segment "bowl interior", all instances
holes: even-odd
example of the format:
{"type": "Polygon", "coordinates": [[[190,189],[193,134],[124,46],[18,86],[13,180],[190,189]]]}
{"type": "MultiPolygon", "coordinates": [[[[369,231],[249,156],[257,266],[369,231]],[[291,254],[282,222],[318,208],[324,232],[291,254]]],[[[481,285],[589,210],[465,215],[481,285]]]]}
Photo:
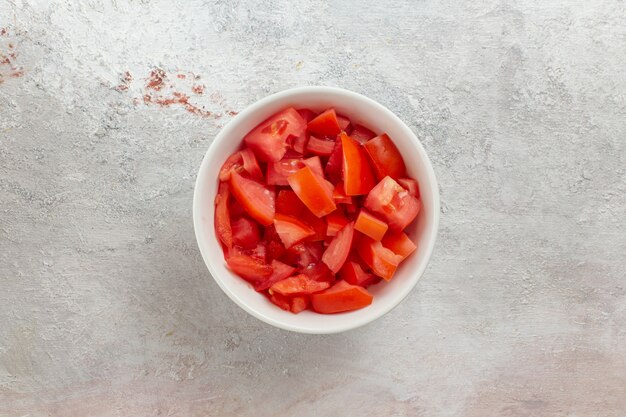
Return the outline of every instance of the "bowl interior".
{"type": "Polygon", "coordinates": [[[433,247],[438,224],[439,199],[437,185],[431,164],[422,146],[408,127],[387,109],[372,100],[358,94],[341,89],[325,87],[305,87],[281,92],[263,99],[249,107],[234,118],[217,136],[207,152],[198,174],[194,196],[194,222],[198,243],[203,257],[213,277],[230,298],[251,314],[268,323],[289,330],[311,333],[333,333],[361,326],[383,315],[395,306],[410,292],[425,269],[433,247]],[[394,141],[404,158],[409,175],[419,182],[422,208],[416,221],[406,231],[417,244],[417,251],[403,262],[390,282],[382,282],[370,288],[375,300],[369,307],[356,311],[331,315],[322,315],[307,311],[295,315],[280,309],[269,302],[266,297],[254,291],[250,285],[227,269],[214,229],[214,198],[217,191],[219,170],[226,158],[240,147],[243,138],[252,128],[273,114],[289,106],[321,111],[332,106],[340,113],[380,134],[387,133],[394,141]]]}

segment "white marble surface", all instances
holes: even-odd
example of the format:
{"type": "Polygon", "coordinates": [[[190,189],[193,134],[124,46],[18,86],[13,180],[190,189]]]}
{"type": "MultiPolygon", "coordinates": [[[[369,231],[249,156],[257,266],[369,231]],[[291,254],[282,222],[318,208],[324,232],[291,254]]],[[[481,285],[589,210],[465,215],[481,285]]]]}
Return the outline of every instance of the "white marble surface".
{"type": "Polygon", "coordinates": [[[0,104],[0,416],[388,416],[623,417],[626,413],[626,74],[626,5],[622,0],[572,1],[491,0],[393,1],[260,0],[256,1],[62,1],[0,0],[0,54],[0,104]],[[442,214],[440,235],[431,264],[419,285],[399,307],[377,322],[352,332],[328,336],[300,335],[274,329],[247,315],[226,297],[209,276],[196,248],[191,219],[191,198],[195,172],[212,138],[234,113],[267,94],[297,85],[336,85],[368,95],[392,109],[415,131],[431,156],[441,185],[442,214]],[[156,67],[167,72],[167,87],[157,92],[146,87],[147,77],[156,67]],[[188,104],[155,105],[176,92],[189,95],[188,104]]]}

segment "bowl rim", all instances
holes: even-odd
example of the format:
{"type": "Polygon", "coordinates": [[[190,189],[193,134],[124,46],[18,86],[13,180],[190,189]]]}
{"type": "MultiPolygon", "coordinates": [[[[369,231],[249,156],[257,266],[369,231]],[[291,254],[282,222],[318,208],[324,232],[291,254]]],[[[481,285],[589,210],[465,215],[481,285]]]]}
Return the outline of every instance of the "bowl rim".
{"type": "Polygon", "coordinates": [[[264,97],[249,105],[221,128],[209,146],[198,169],[193,194],[193,220],[196,242],[204,262],[214,280],[225,294],[242,309],[259,320],[278,328],[300,333],[315,334],[327,334],[338,333],[358,328],[374,321],[385,315],[402,302],[415,287],[423,275],[430,261],[437,238],[440,218],[440,202],[439,187],[431,161],[422,144],[413,131],[394,113],[386,107],[374,100],[366,96],[343,88],[326,86],[305,86],[283,90],[264,97]],[[379,314],[366,319],[349,321],[345,324],[326,329],[300,327],[284,323],[253,308],[239,298],[237,294],[229,289],[224,283],[210,261],[207,252],[208,248],[201,245],[200,238],[202,232],[201,227],[201,209],[204,205],[200,200],[199,191],[200,185],[207,180],[200,175],[214,158],[218,143],[228,136],[238,121],[253,113],[272,102],[293,95],[308,93],[327,93],[344,95],[351,99],[364,101],[384,113],[400,126],[415,147],[425,165],[426,177],[432,188],[433,220],[430,226],[431,238],[424,253],[424,261],[421,267],[415,271],[417,277],[412,284],[403,289],[403,294],[387,306],[381,310],[379,314]]]}

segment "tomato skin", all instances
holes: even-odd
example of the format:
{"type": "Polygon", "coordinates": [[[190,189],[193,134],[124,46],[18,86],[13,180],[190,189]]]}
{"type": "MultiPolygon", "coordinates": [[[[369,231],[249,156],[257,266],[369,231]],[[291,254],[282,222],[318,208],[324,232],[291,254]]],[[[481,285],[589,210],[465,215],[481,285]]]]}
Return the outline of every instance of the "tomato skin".
{"type": "Polygon", "coordinates": [[[345,132],[349,134],[350,132],[350,127],[351,123],[349,118],[339,115],[337,115],[337,119],[340,130],[345,132]]]}
{"type": "Polygon", "coordinates": [[[305,121],[307,123],[314,119],[317,115],[316,113],[309,109],[304,108],[306,109],[298,109],[297,111],[300,115],[305,121]]]}
{"type": "Polygon", "coordinates": [[[312,171],[310,167],[306,166],[288,177],[289,184],[295,193],[309,210],[318,217],[322,217],[337,209],[332,196],[332,188],[328,189],[328,184],[324,178],[317,175],[312,171]]]}
{"type": "Polygon", "coordinates": [[[417,248],[415,244],[404,232],[400,231],[401,232],[390,233],[386,234],[381,241],[382,245],[386,248],[389,249],[397,255],[401,256],[403,260],[407,258],[410,254],[414,252],[417,248]]]}
{"type": "Polygon", "coordinates": [[[349,283],[354,285],[358,285],[364,287],[368,285],[374,281],[374,276],[364,271],[358,262],[352,261],[348,261],[342,267],[338,274],[341,279],[349,283]]]}
{"type": "Polygon", "coordinates": [[[309,166],[314,173],[321,177],[324,177],[324,174],[320,157],[319,156],[316,156],[305,159],[302,161],[304,165],[309,166]]]}
{"type": "Polygon", "coordinates": [[[301,159],[284,159],[274,162],[269,162],[267,165],[267,185],[274,185],[287,186],[288,184],[287,177],[303,167],[303,163],[301,159]]]}
{"type": "Polygon", "coordinates": [[[242,253],[232,253],[226,260],[229,269],[250,283],[255,284],[261,282],[270,277],[272,273],[272,267],[266,264],[259,259],[242,253]]]}
{"type": "Polygon", "coordinates": [[[402,260],[401,256],[397,255],[390,250],[384,247],[380,241],[375,241],[366,236],[361,236],[357,244],[357,251],[360,257],[371,269],[373,273],[387,281],[391,280],[398,266],[402,260]]]}
{"type": "Polygon", "coordinates": [[[310,265],[319,263],[323,254],[323,248],[320,242],[303,242],[294,245],[286,251],[282,258],[285,263],[292,265],[297,265],[298,267],[305,268],[310,265]]]}
{"type": "Polygon", "coordinates": [[[373,299],[372,295],[366,290],[360,286],[352,285],[344,281],[338,281],[335,285],[324,291],[311,295],[311,303],[314,310],[319,313],[325,314],[329,314],[356,310],[367,306],[371,304],[373,299]]]}
{"type": "Polygon", "coordinates": [[[257,246],[260,240],[260,232],[257,223],[246,217],[242,217],[231,222],[231,226],[233,235],[233,244],[241,247],[245,249],[251,249],[257,246]]]}
{"type": "Polygon", "coordinates": [[[276,213],[281,213],[286,215],[290,215],[298,217],[304,210],[308,210],[304,204],[295,193],[291,190],[280,190],[277,197],[276,202],[276,213]]]}
{"type": "Polygon", "coordinates": [[[259,181],[263,181],[263,175],[260,167],[255,155],[251,149],[247,148],[240,151],[243,162],[244,169],[250,176],[252,178],[259,181]]]}
{"type": "Polygon", "coordinates": [[[406,167],[402,157],[398,149],[387,134],[383,134],[368,141],[363,145],[371,161],[371,165],[374,169],[376,176],[379,181],[388,176],[394,179],[400,178],[406,176],[406,167]]]}
{"type": "Polygon", "coordinates": [[[218,193],[215,199],[215,206],[214,223],[217,236],[220,242],[228,249],[232,248],[233,244],[233,236],[229,213],[228,201],[230,193],[228,183],[219,183],[218,193]]]}
{"type": "Polygon", "coordinates": [[[274,225],[277,232],[284,245],[287,249],[307,238],[315,234],[315,232],[312,228],[305,224],[295,217],[277,213],[274,218],[274,225]]]}
{"type": "Polygon", "coordinates": [[[355,124],[350,136],[352,138],[359,143],[362,144],[366,143],[369,140],[377,136],[375,133],[359,124],[355,124]]]}
{"type": "Polygon", "coordinates": [[[352,204],[353,202],[353,197],[351,196],[346,196],[345,193],[343,182],[337,182],[334,188],[333,193],[333,198],[336,204],[352,204]]]}
{"type": "Polygon", "coordinates": [[[335,142],[331,140],[320,139],[314,136],[310,136],[306,146],[306,150],[311,153],[321,156],[327,156],[331,155],[335,146],[335,142]]]}
{"type": "Polygon", "coordinates": [[[375,213],[379,214],[382,218],[386,220],[390,230],[397,231],[405,229],[416,217],[420,210],[420,201],[411,195],[394,180],[390,177],[385,177],[370,191],[364,203],[365,207],[375,213]]]}
{"type": "Polygon", "coordinates": [[[343,178],[345,194],[349,196],[366,194],[374,187],[375,183],[374,175],[369,164],[367,155],[360,145],[343,132],[341,138],[343,153],[343,178]]]}
{"type": "Polygon", "coordinates": [[[419,199],[420,196],[419,185],[416,180],[415,180],[411,178],[401,178],[397,179],[397,181],[401,186],[409,192],[409,194],[419,199]]]}
{"type": "Polygon", "coordinates": [[[277,259],[281,257],[286,252],[286,248],[284,246],[273,225],[272,225],[265,228],[264,232],[263,239],[266,245],[267,251],[267,257],[270,259],[277,259]]]}
{"type": "Polygon", "coordinates": [[[289,297],[284,296],[278,293],[274,293],[269,295],[269,300],[274,304],[286,311],[291,311],[291,305],[289,297]]]}
{"type": "Polygon", "coordinates": [[[233,154],[229,156],[220,169],[219,178],[220,181],[228,181],[232,172],[244,173],[244,168],[242,155],[240,151],[238,151],[233,154]]]}
{"type": "Polygon", "coordinates": [[[326,249],[322,257],[322,261],[327,265],[332,272],[336,274],[347,260],[351,248],[354,235],[354,223],[351,222],[342,228],[337,234],[326,249]]]}
{"type": "Polygon", "coordinates": [[[306,309],[310,306],[310,301],[309,297],[305,296],[295,296],[291,298],[290,307],[290,311],[295,314],[297,314],[302,311],[306,309]]]}
{"type": "Polygon", "coordinates": [[[336,183],[342,181],[343,165],[343,157],[342,142],[339,137],[335,142],[334,147],[329,157],[325,168],[325,172],[330,180],[336,183]]]}
{"type": "Polygon", "coordinates": [[[273,259],[271,263],[272,273],[267,279],[254,284],[254,289],[259,292],[269,289],[273,284],[291,276],[296,270],[296,268],[281,262],[275,259],[273,259]]]}
{"type": "Polygon", "coordinates": [[[245,178],[236,173],[231,173],[230,184],[232,193],[235,198],[248,214],[254,219],[266,227],[272,224],[275,212],[275,201],[274,190],[267,187],[253,180],[245,178]]]}
{"type": "Polygon", "coordinates": [[[313,134],[316,134],[322,136],[335,136],[341,132],[341,131],[335,110],[331,108],[323,112],[316,117],[307,124],[307,131],[313,134]]]}
{"type": "Polygon", "coordinates": [[[362,209],[359,214],[355,223],[355,229],[364,234],[375,240],[381,240],[387,231],[388,225],[383,221],[379,219],[375,216],[366,210],[362,209]]]}
{"type": "Polygon", "coordinates": [[[291,296],[311,294],[317,292],[322,291],[330,286],[329,282],[321,281],[316,281],[303,274],[290,277],[277,282],[269,288],[270,294],[278,293],[284,296],[291,296]]]}
{"type": "Polygon", "coordinates": [[[340,210],[337,210],[326,216],[326,220],[327,226],[326,236],[336,236],[339,231],[349,223],[349,221],[343,214],[340,210]]]}
{"type": "Polygon", "coordinates": [[[264,121],[245,136],[244,141],[260,160],[268,162],[273,162],[282,159],[287,149],[287,140],[290,136],[299,137],[304,131],[306,127],[306,122],[298,112],[292,108],[288,108],[264,121]]]}
{"type": "Polygon", "coordinates": [[[331,283],[335,281],[335,274],[328,268],[326,264],[322,262],[317,262],[319,263],[309,264],[308,266],[301,268],[300,272],[305,275],[316,281],[323,281],[331,283]]]}

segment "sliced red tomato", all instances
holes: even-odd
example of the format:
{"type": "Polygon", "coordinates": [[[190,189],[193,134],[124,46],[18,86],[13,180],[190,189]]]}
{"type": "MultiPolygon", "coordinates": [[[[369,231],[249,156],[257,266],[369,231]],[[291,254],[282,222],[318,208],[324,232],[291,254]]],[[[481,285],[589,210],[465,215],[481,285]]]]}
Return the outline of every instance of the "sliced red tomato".
{"type": "Polygon", "coordinates": [[[351,248],[354,235],[354,223],[348,223],[344,228],[339,231],[326,249],[322,257],[322,261],[326,264],[333,273],[337,273],[347,259],[351,248]]]}
{"type": "Polygon", "coordinates": [[[281,262],[275,259],[273,259],[271,263],[272,273],[267,279],[259,282],[254,285],[255,290],[260,292],[269,289],[273,284],[291,276],[296,270],[296,268],[281,262]]]}
{"type": "Polygon", "coordinates": [[[317,114],[311,110],[306,108],[304,109],[298,109],[297,111],[300,115],[307,123],[312,120],[317,116],[317,114]]]}
{"type": "Polygon", "coordinates": [[[269,299],[272,303],[276,305],[282,309],[287,311],[291,311],[291,306],[290,297],[287,297],[277,293],[272,293],[274,294],[269,294],[269,299]]]}
{"type": "Polygon", "coordinates": [[[276,202],[276,213],[280,213],[297,217],[301,215],[303,211],[308,210],[296,194],[291,190],[280,190],[277,197],[276,202]]]}
{"type": "Polygon", "coordinates": [[[219,186],[218,193],[215,199],[215,213],[214,218],[216,234],[218,238],[227,249],[231,248],[233,244],[233,234],[230,219],[228,201],[230,193],[228,183],[220,183],[219,186]]]}
{"type": "Polygon", "coordinates": [[[274,162],[269,162],[267,165],[267,184],[272,185],[279,185],[284,186],[288,185],[287,177],[300,169],[304,166],[302,159],[284,159],[274,162]]]}
{"type": "Polygon", "coordinates": [[[259,283],[269,278],[272,273],[272,267],[266,264],[259,259],[242,253],[232,253],[226,260],[228,267],[235,273],[247,281],[253,284],[259,283]]]}
{"type": "Polygon", "coordinates": [[[329,190],[326,180],[313,172],[310,167],[306,166],[288,177],[289,184],[293,190],[300,199],[308,208],[312,213],[318,217],[322,217],[335,210],[336,206],[332,197],[332,189],[329,190]]]}
{"type": "Polygon", "coordinates": [[[291,296],[311,294],[321,291],[329,287],[329,283],[324,281],[316,281],[303,274],[301,274],[296,276],[290,277],[275,283],[269,289],[270,294],[277,293],[286,296],[291,296]]]}
{"type": "Polygon", "coordinates": [[[250,177],[256,180],[261,181],[263,180],[263,175],[261,169],[254,153],[250,148],[246,148],[240,151],[242,157],[244,170],[250,175],[250,177]]]}
{"type": "Polygon", "coordinates": [[[237,173],[233,172],[230,179],[230,185],[232,193],[235,198],[248,214],[264,226],[268,226],[273,223],[275,211],[275,201],[274,190],[259,183],[253,180],[245,178],[237,173]]]}
{"type": "Polygon", "coordinates": [[[343,153],[343,178],[345,194],[349,196],[366,194],[374,187],[375,183],[374,175],[369,164],[367,155],[360,145],[342,132],[341,137],[343,153]]]}
{"type": "Polygon", "coordinates": [[[291,147],[293,151],[298,153],[298,154],[302,155],[305,153],[308,140],[308,135],[307,137],[306,131],[299,136],[294,138],[291,142],[291,147]]]}
{"type": "Polygon", "coordinates": [[[388,227],[386,223],[375,216],[371,213],[364,209],[362,209],[359,214],[355,223],[355,229],[375,240],[381,240],[387,231],[388,227]]]}
{"type": "Polygon", "coordinates": [[[288,248],[315,234],[313,229],[295,217],[277,213],[274,218],[274,224],[276,231],[280,237],[285,247],[288,248]]]}
{"type": "Polygon", "coordinates": [[[400,178],[396,181],[404,188],[414,197],[419,199],[420,196],[419,185],[417,181],[411,178],[400,178]]]}
{"type": "Polygon", "coordinates": [[[336,236],[338,232],[346,226],[350,222],[340,210],[335,210],[335,211],[326,216],[327,229],[326,234],[328,236],[336,236]]]}
{"type": "Polygon", "coordinates": [[[403,260],[407,258],[410,254],[416,250],[416,245],[404,232],[400,231],[401,232],[390,233],[386,234],[381,241],[382,245],[386,248],[391,250],[396,254],[402,257],[403,260]]]}
{"type": "Polygon", "coordinates": [[[260,240],[260,234],[258,224],[252,220],[246,217],[242,217],[233,221],[231,224],[233,236],[233,243],[245,249],[251,249],[257,246],[260,240]]]}
{"type": "Polygon", "coordinates": [[[269,259],[277,259],[281,257],[286,252],[286,248],[284,246],[273,225],[271,225],[265,228],[264,233],[263,239],[266,245],[267,251],[267,255],[269,259]]]}
{"type": "Polygon", "coordinates": [[[402,230],[408,226],[416,217],[420,209],[420,202],[394,180],[390,177],[385,177],[371,190],[366,199],[364,204],[366,208],[382,216],[387,222],[390,229],[395,231],[402,230]]]}
{"type": "Polygon", "coordinates": [[[329,179],[335,183],[342,181],[343,159],[342,143],[341,139],[337,139],[335,143],[333,150],[328,159],[325,169],[326,175],[327,173],[329,179]]]}
{"type": "Polygon", "coordinates": [[[310,304],[310,300],[308,296],[295,296],[291,298],[290,303],[290,310],[292,313],[297,314],[302,311],[308,308],[310,304]]]}
{"type": "Polygon", "coordinates": [[[323,218],[319,218],[312,213],[306,208],[302,212],[300,216],[301,220],[310,227],[314,230],[315,234],[311,236],[306,239],[308,241],[323,241],[326,236],[327,225],[323,218]]]}
{"type": "Polygon", "coordinates": [[[387,134],[383,134],[368,141],[363,145],[370,158],[371,165],[374,169],[376,176],[379,181],[388,176],[395,179],[406,176],[406,167],[399,150],[387,134]]]}
{"type": "Polygon", "coordinates": [[[397,255],[389,249],[385,248],[380,241],[375,241],[370,238],[362,235],[357,244],[357,250],[360,257],[371,269],[374,274],[388,281],[392,278],[398,266],[402,260],[401,256],[397,255]]]}
{"type": "MultiPolygon", "coordinates": [[[[267,263],[267,251],[266,242],[260,241],[254,248],[242,251],[241,253],[248,255],[260,261],[260,262],[267,263]]],[[[234,247],[233,250],[234,251],[238,247],[234,247]]]]}
{"type": "Polygon", "coordinates": [[[359,124],[356,124],[349,136],[356,141],[362,144],[366,143],[369,140],[375,137],[376,135],[375,133],[359,124]]]}
{"type": "Polygon", "coordinates": [[[351,123],[349,119],[350,118],[344,117],[346,116],[337,115],[337,119],[340,130],[349,133],[349,128],[351,123]]]}
{"type": "Polygon", "coordinates": [[[220,181],[228,181],[230,178],[231,172],[236,172],[240,173],[244,172],[243,159],[240,150],[231,155],[225,162],[220,169],[219,178],[220,181]]]}
{"type": "Polygon", "coordinates": [[[321,259],[323,252],[323,248],[321,242],[303,242],[295,245],[288,249],[281,259],[286,263],[292,265],[296,265],[303,268],[313,264],[317,264],[321,259]]]}
{"type": "Polygon", "coordinates": [[[319,263],[309,265],[301,269],[301,273],[309,277],[314,280],[319,281],[331,282],[335,281],[335,276],[325,263],[321,262],[317,262],[319,263]]]}
{"type": "Polygon", "coordinates": [[[314,136],[310,136],[306,146],[306,150],[311,153],[322,156],[328,156],[332,153],[335,146],[335,141],[332,140],[320,139],[314,136]]]}
{"type": "Polygon", "coordinates": [[[311,295],[311,301],[313,309],[318,313],[329,314],[356,310],[367,306],[371,304],[373,299],[372,295],[366,290],[359,286],[353,285],[341,280],[327,290],[311,295]]]}
{"type": "Polygon", "coordinates": [[[339,272],[339,278],[351,284],[365,287],[369,285],[375,281],[374,275],[369,273],[365,272],[358,262],[352,261],[347,261],[343,266],[339,272]]]}
{"type": "Polygon", "coordinates": [[[333,197],[336,204],[352,204],[353,202],[353,198],[354,197],[345,195],[344,185],[343,182],[338,182],[335,186],[333,192],[333,197]]]}
{"type": "Polygon", "coordinates": [[[341,129],[338,122],[337,116],[333,108],[327,110],[320,114],[312,120],[307,124],[307,130],[311,133],[316,134],[322,136],[335,136],[340,133],[341,129]]]}
{"type": "Polygon", "coordinates": [[[287,140],[290,136],[299,137],[304,131],[306,127],[306,122],[298,112],[292,108],[288,108],[264,121],[245,136],[244,140],[248,147],[252,149],[258,158],[263,161],[272,162],[282,159],[287,149],[287,140]]]}
{"type": "Polygon", "coordinates": [[[323,172],[321,160],[319,156],[315,156],[302,160],[303,164],[310,167],[314,173],[322,177],[324,177],[324,172],[323,172]]]}

